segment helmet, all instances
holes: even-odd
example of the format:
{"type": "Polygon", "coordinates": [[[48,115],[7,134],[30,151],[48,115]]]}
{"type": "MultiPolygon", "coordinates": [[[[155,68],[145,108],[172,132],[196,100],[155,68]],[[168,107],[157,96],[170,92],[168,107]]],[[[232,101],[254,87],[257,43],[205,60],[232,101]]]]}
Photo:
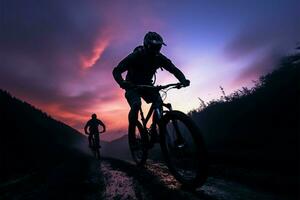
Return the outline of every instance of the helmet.
{"type": "Polygon", "coordinates": [[[163,39],[158,33],[154,32],[148,32],[144,37],[144,46],[146,46],[150,44],[158,44],[163,45],[167,46],[166,45],[163,41],[163,39]]]}
{"type": "Polygon", "coordinates": [[[149,32],[145,35],[143,44],[145,48],[148,52],[156,54],[159,53],[160,50],[162,46],[163,45],[167,46],[166,45],[163,41],[162,37],[157,33],[155,32],[149,32]]]}
{"type": "Polygon", "coordinates": [[[98,118],[97,117],[97,115],[95,113],[90,116],[94,119],[98,118]]]}

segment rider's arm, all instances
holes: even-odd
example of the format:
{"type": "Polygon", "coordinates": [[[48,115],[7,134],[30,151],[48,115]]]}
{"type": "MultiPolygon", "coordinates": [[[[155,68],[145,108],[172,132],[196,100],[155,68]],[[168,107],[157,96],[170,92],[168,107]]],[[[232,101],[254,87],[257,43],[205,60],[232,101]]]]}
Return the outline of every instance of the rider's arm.
{"type": "Polygon", "coordinates": [[[103,131],[101,132],[105,132],[106,131],[106,127],[104,123],[100,120],[99,119],[99,124],[103,127],[103,131]]]}
{"type": "Polygon", "coordinates": [[[114,78],[119,85],[123,88],[124,79],[122,77],[122,73],[123,73],[128,70],[128,66],[129,68],[131,61],[132,63],[133,56],[134,55],[130,54],[119,63],[118,66],[113,69],[113,74],[114,78]]]}
{"type": "Polygon", "coordinates": [[[89,126],[89,122],[87,122],[84,128],[85,135],[86,133],[88,135],[89,134],[87,130],[88,126],[89,126]]]}
{"type": "Polygon", "coordinates": [[[161,53],[159,56],[159,60],[161,67],[162,67],[167,70],[167,71],[171,73],[182,83],[186,81],[187,81],[187,80],[184,75],[171,61],[172,60],[170,60],[163,55],[161,53]]]}

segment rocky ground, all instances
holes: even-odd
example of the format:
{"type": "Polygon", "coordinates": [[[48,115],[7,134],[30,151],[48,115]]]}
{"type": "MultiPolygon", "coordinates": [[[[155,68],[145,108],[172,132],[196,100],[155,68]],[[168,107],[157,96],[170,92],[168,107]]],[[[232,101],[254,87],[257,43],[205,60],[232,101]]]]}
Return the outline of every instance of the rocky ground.
{"type": "MultiPolygon", "coordinates": [[[[39,171],[2,184],[0,186],[0,199],[12,199],[16,200],[21,199],[84,199],[90,200],[103,199],[113,200],[140,199],[191,199],[214,200],[248,200],[253,199],[258,200],[297,199],[297,194],[291,194],[275,190],[271,190],[260,187],[256,187],[255,184],[235,180],[221,174],[212,172],[206,183],[201,187],[193,191],[184,190],[179,183],[170,174],[164,164],[149,161],[145,168],[138,168],[131,162],[110,158],[106,158],[99,161],[87,156],[79,156],[75,156],[53,168],[39,171]]],[[[249,175],[250,171],[238,169],[238,173],[240,176],[244,173],[249,175]]],[[[256,175],[252,170],[251,176],[260,176],[258,171],[256,175]]],[[[212,166],[213,171],[217,171],[216,166],[212,166]]],[[[228,175],[229,170],[226,169],[228,175]]]]}

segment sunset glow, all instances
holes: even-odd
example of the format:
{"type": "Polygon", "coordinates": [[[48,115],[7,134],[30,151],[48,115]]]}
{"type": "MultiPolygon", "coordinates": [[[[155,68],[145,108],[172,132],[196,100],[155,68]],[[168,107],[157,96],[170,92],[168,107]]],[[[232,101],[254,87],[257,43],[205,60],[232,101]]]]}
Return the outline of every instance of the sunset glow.
{"type": "MultiPolygon", "coordinates": [[[[172,103],[174,108],[186,112],[196,108],[200,105],[199,98],[207,102],[221,96],[220,85],[228,94],[244,86],[251,87],[258,77],[273,70],[280,57],[290,51],[300,39],[300,23],[299,0],[279,1],[235,1],[231,4],[226,1],[192,1],[188,3],[181,1],[116,1],[37,1],[29,0],[3,5],[4,15],[1,21],[0,42],[0,88],[8,91],[13,95],[24,100],[48,113],[54,118],[63,122],[82,132],[86,122],[94,112],[107,126],[107,133],[102,136],[106,141],[126,134],[129,106],[124,96],[124,92],[117,84],[112,76],[112,69],[137,46],[142,44],[144,35],[149,31],[155,31],[161,34],[167,45],[162,51],[186,76],[191,82],[191,86],[180,90],[170,90],[165,101],[172,103]]],[[[173,75],[159,69],[157,73],[157,84],[164,84],[177,82],[173,75]]]]}

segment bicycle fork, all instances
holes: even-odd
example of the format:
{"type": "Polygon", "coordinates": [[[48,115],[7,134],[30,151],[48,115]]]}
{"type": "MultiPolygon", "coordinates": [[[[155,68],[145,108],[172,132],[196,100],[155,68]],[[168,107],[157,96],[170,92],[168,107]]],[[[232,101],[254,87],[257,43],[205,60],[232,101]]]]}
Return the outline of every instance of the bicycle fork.
{"type": "MultiPolygon", "coordinates": [[[[179,145],[184,143],[184,139],[180,132],[180,129],[177,121],[176,120],[172,120],[172,123],[175,130],[176,135],[175,142],[175,143],[179,144],[179,145]]],[[[163,105],[164,106],[170,111],[174,110],[172,109],[172,105],[169,103],[165,104],[164,102],[163,105]]]]}

